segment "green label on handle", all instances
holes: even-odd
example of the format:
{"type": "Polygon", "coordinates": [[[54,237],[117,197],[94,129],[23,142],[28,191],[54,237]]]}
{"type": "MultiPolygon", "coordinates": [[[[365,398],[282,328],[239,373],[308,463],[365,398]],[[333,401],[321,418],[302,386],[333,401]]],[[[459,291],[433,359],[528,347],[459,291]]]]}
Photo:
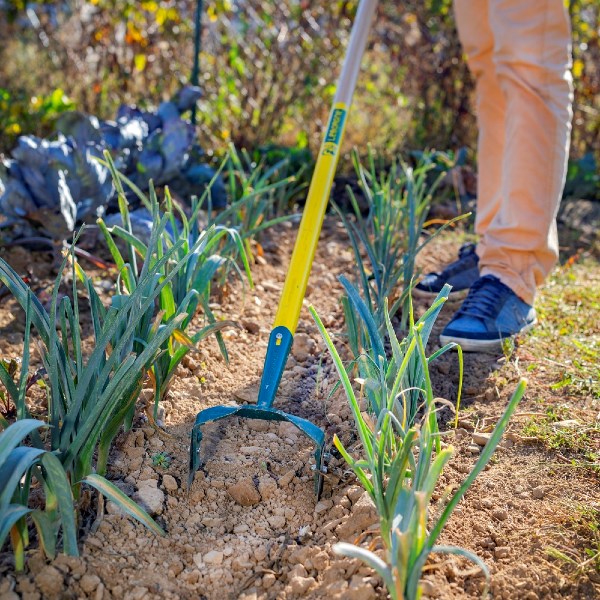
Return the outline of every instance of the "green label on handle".
{"type": "Polygon", "coordinates": [[[347,112],[345,109],[335,108],[332,112],[332,114],[327,132],[325,137],[324,144],[323,154],[328,155],[334,155],[337,150],[343,132],[344,124],[347,112]]]}

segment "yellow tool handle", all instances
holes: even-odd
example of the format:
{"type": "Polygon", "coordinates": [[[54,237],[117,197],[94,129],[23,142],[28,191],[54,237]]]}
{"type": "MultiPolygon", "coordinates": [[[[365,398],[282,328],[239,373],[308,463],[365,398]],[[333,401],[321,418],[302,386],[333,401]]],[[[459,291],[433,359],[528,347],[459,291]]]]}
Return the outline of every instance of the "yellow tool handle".
{"type": "Polygon", "coordinates": [[[371,23],[377,4],[377,0],[361,0],[354,23],[346,55],[329,118],[325,136],[320,149],[312,178],[304,211],[273,327],[285,326],[293,336],[297,326],[319,237],[337,166],[346,122],[346,117],[351,103],[371,23]]]}
{"type": "Polygon", "coordinates": [[[327,133],[317,160],[301,222],[275,320],[274,327],[285,325],[293,335],[297,326],[315,253],[339,157],[339,145],[342,139],[348,106],[338,102],[334,107],[330,116],[327,133]]]}

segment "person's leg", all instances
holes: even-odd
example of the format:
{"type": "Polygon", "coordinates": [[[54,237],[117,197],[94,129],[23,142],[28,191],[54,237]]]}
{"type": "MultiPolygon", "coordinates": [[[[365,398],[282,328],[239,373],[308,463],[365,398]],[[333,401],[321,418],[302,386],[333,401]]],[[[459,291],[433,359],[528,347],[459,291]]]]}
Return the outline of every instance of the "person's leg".
{"type": "MultiPolygon", "coordinates": [[[[481,235],[478,247],[480,277],[472,286],[466,299],[440,336],[441,343],[459,342],[465,350],[499,350],[504,339],[531,328],[537,318],[532,306],[536,289],[556,262],[558,251],[555,218],[564,183],[570,131],[572,91],[570,72],[570,30],[568,16],[561,0],[490,0],[487,24],[492,29],[493,47],[491,61],[469,61],[477,81],[480,132],[479,159],[480,192],[476,230],[481,235]],[[492,152],[497,163],[489,165],[487,152],[492,152]],[[494,151],[492,138],[501,149],[500,156],[494,151]]],[[[477,4],[456,0],[458,22],[460,31],[461,12],[477,4]]]]}
{"type": "Polygon", "coordinates": [[[506,101],[498,80],[494,60],[494,34],[490,21],[490,0],[454,0],[454,10],[459,37],[467,58],[467,62],[476,82],[476,112],[478,127],[478,163],[477,204],[475,232],[482,237],[498,211],[501,201],[502,166],[505,141],[505,123],[506,101]]]}
{"type": "MultiPolygon", "coordinates": [[[[477,251],[480,258],[480,273],[496,276],[529,305],[533,304],[536,289],[554,266],[558,257],[556,215],[565,180],[571,124],[572,85],[571,80],[570,24],[563,0],[492,0],[490,4],[490,22],[494,38],[493,61],[498,82],[501,87],[505,112],[502,157],[494,156],[498,163],[491,173],[497,191],[491,211],[487,205],[479,223],[481,236],[477,251]],[[495,169],[502,171],[499,181],[495,169]]],[[[485,148],[480,146],[480,177],[486,176],[481,169],[486,163],[485,148]]],[[[480,127],[484,126],[480,115],[480,127]]]]}
{"type": "MultiPolygon", "coordinates": [[[[504,129],[506,102],[498,81],[493,57],[494,51],[494,36],[490,23],[489,0],[454,0],[454,10],[459,36],[471,71],[476,81],[476,110],[478,126],[478,162],[477,207],[475,223],[475,231],[481,238],[498,211],[501,199],[502,161],[505,134],[504,129]]],[[[418,283],[414,290],[415,295],[430,295],[437,294],[447,282],[452,286],[451,295],[455,297],[465,294],[479,277],[479,256],[472,244],[467,244],[461,248],[458,259],[439,272],[429,273],[418,283]]]]}

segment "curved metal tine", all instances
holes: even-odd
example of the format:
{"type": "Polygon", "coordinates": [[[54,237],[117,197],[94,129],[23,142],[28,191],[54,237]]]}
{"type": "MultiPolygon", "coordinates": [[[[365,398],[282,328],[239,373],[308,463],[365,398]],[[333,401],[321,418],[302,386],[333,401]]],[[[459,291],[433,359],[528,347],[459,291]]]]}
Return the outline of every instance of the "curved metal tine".
{"type": "Polygon", "coordinates": [[[197,416],[192,430],[191,439],[189,468],[188,483],[188,488],[191,488],[195,475],[201,464],[200,457],[200,450],[202,438],[202,434],[201,427],[208,422],[213,422],[231,416],[243,408],[238,406],[215,406],[202,410],[197,416]]]}
{"type": "Polygon", "coordinates": [[[323,487],[323,471],[322,462],[324,453],[325,437],[324,431],[308,420],[292,415],[285,414],[286,420],[295,425],[301,432],[312,440],[315,446],[314,454],[315,458],[314,490],[317,500],[320,498],[323,487]]]}
{"type": "Polygon", "coordinates": [[[325,439],[325,435],[323,431],[311,422],[301,417],[295,416],[276,409],[267,409],[255,406],[237,406],[233,407],[221,406],[207,408],[198,414],[192,432],[192,438],[190,450],[190,459],[188,487],[192,485],[195,473],[201,465],[200,450],[202,435],[201,427],[208,422],[213,422],[231,416],[237,416],[259,420],[265,420],[286,421],[291,423],[313,442],[315,449],[314,453],[316,466],[315,477],[315,494],[319,499],[323,485],[323,478],[322,463],[325,439]]]}

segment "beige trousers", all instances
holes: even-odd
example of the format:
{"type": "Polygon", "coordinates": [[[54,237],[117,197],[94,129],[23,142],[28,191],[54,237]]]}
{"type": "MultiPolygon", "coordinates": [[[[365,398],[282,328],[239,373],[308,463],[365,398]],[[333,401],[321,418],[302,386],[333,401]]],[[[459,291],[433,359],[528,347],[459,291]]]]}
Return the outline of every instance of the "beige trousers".
{"type": "Polygon", "coordinates": [[[572,116],[571,39],[569,18],[562,0],[453,0],[458,30],[471,70],[476,80],[476,106],[479,130],[478,145],[478,196],[475,229],[480,238],[477,248],[481,274],[494,274],[528,304],[533,304],[536,289],[556,263],[558,256],[556,216],[565,180],[572,116]]]}

